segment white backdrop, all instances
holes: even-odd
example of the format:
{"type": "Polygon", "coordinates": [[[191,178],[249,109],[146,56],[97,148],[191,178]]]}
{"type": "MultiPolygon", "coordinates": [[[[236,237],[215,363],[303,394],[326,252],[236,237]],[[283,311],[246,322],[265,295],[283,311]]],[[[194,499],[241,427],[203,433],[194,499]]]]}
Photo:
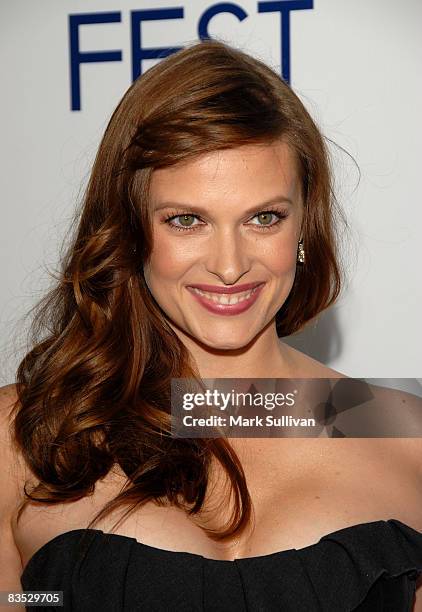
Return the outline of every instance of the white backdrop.
{"type": "MultiPolygon", "coordinates": [[[[335,152],[338,194],[352,229],[351,243],[347,248],[350,283],[338,304],[322,315],[317,324],[291,340],[292,344],[318,359],[353,377],[403,378],[421,376],[421,302],[420,250],[422,213],[420,179],[421,174],[422,110],[422,2],[418,0],[314,0],[312,8],[290,11],[290,83],[327,136],[349,151],[359,164],[362,174],[359,186],[357,171],[346,155],[335,152]]],[[[24,351],[25,327],[21,319],[51,283],[46,270],[57,268],[60,242],[66,235],[76,202],[80,201],[99,141],[111,114],[132,79],[131,11],[178,7],[184,17],[176,19],[144,21],[141,26],[142,48],[181,46],[198,38],[198,21],[211,6],[221,10],[222,4],[199,0],[71,0],[15,1],[1,3],[1,190],[0,256],[1,260],[0,331],[0,384],[14,381],[14,370],[24,351]],[[69,14],[120,13],[118,22],[79,26],[79,46],[81,51],[121,50],[122,60],[81,64],[81,110],[71,110],[69,31],[69,14]]],[[[282,50],[280,13],[274,10],[287,2],[236,0],[230,5],[247,16],[242,20],[230,13],[216,14],[209,23],[208,32],[266,61],[280,72],[282,50]],[[263,12],[263,5],[273,4],[273,12],[263,12]]],[[[143,73],[158,60],[142,61],[143,73]]]]}

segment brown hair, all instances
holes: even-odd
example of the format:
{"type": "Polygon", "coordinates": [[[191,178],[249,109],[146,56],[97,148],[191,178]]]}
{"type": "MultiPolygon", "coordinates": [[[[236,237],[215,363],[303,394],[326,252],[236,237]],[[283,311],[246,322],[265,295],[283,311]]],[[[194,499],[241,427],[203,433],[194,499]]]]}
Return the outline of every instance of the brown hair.
{"type": "Polygon", "coordinates": [[[204,501],[212,455],[228,474],[236,501],[231,521],[219,531],[204,529],[216,542],[243,531],[251,516],[251,500],[242,466],[227,439],[174,439],[170,433],[170,380],[177,377],[200,377],[190,354],[172,330],[150,294],[141,270],[151,251],[152,235],[148,204],[150,178],[154,169],[169,166],[206,152],[248,144],[269,143],[282,137],[296,156],[301,179],[304,207],[303,241],[306,251],[306,263],[298,267],[292,291],[275,318],[279,337],[293,334],[336,300],[340,290],[340,273],[336,255],[334,219],[337,205],[333,194],[329,157],[325,141],[299,98],[281,78],[262,62],[222,42],[209,40],[194,44],[162,60],[133,83],[113,113],[100,145],[79,214],[75,218],[78,227],[63,258],[55,287],[36,305],[31,337],[32,347],[17,369],[18,399],[14,421],[14,437],[28,465],[39,481],[20,506],[18,519],[29,500],[47,504],[75,500],[91,494],[97,481],[118,463],[127,477],[126,489],[101,509],[90,525],[127,502],[133,503],[124,516],[146,501],[163,498],[193,514],[200,511],[204,501]]]}

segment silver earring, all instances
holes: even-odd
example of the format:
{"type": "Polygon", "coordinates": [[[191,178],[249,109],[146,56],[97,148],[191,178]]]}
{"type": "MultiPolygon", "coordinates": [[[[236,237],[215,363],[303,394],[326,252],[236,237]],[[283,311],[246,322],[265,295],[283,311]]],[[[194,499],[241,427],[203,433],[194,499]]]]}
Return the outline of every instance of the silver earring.
{"type": "Polygon", "coordinates": [[[299,263],[305,263],[305,253],[302,240],[300,240],[298,244],[297,261],[299,263]]]}

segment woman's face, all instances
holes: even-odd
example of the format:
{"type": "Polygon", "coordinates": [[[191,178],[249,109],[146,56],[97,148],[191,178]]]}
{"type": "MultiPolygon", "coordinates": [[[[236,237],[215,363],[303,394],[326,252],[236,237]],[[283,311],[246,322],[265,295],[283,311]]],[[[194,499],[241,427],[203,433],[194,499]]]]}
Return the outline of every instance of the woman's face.
{"type": "Polygon", "coordinates": [[[145,279],[154,298],[166,315],[172,328],[182,339],[185,334],[213,349],[234,349],[244,347],[271,322],[289,294],[295,277],[297,250],[303,214],[300,185],[293,154],[286,143],[269,145],[248,145],[233,149],[211,152],[184,163],[152,172],[151,201],[153,213],[153,250],[144,270],[145,279]]]}

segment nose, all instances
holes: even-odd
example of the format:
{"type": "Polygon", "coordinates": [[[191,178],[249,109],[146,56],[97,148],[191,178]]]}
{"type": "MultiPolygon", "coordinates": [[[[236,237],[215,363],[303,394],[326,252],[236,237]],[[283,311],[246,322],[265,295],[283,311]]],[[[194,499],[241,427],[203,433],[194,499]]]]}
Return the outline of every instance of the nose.
{"type": "Polygon", "coordinates": [[[208,272],[217,276],[225,284],[234,284],[251,269],[251,255],[248,251],[247,245],[243,237],[229,228],[225,228],[214,233],[209,245],[209,249],[206,259],[206,268],[208,272]]]}

